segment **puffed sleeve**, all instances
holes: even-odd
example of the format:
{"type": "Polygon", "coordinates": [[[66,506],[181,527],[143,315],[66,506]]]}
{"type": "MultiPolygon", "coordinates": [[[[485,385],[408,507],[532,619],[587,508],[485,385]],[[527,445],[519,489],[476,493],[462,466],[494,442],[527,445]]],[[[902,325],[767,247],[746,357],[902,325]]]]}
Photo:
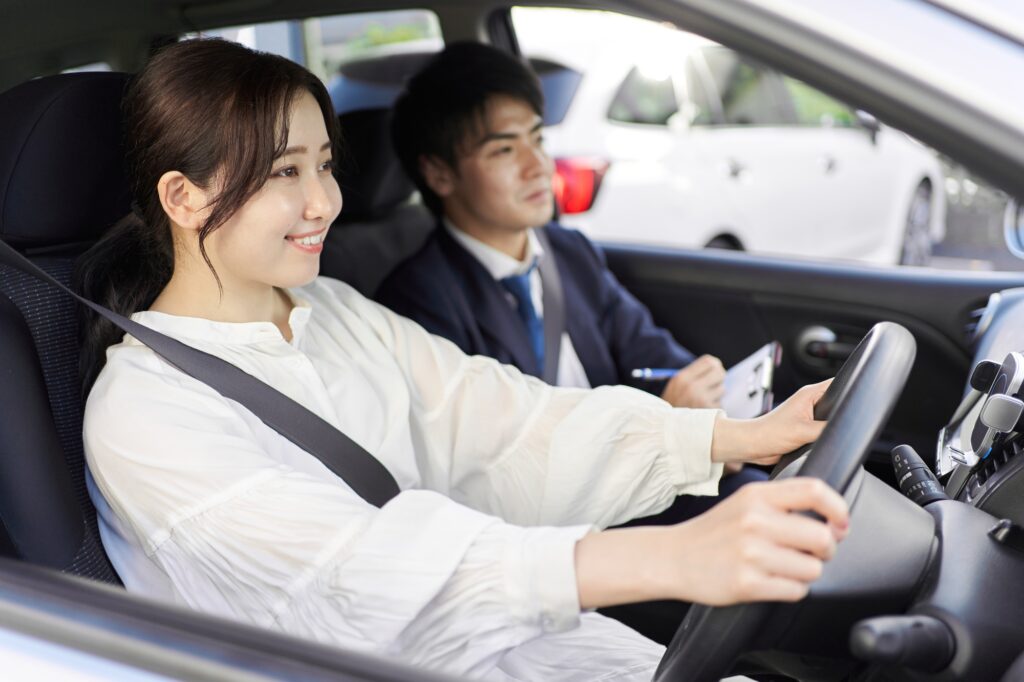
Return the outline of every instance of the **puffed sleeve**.
{"type": "Polygon", "coordinates": [[[470,506],[522,525],[556,525],[584,523],[605,527],[662,511],[680,494],[716,495],[723,465],[710,462],[713,426],[719,411],[676,409],[658,398],[628,387],[605,387],[589,390],[552,387],[490,358],[464,355],[453,343],[430,334],[415,323],[365,299],[343,285],[325,280],[359,319],[370,322],[392,354],[408,384],[414,438],[427,465],[421,470],[426,485],[470,506]]]}
{"type": "MultiPolygon", "coordinates": [[[[477,676],[491,669],[508,650],[544,634],[569,630],[580,622],[573,559],[574,544],[590,527],[519,528],[427,490],[405,490],[379,509],[369,505],[331,475],[299,470],[267,455],[252,424],[238,407],[198,382],[160,363],[148,349],[136,346],[117,349],[95,385],[87,405],[84,435],[88,464],[97,488],[143,559],[167,577],[175,599],[194,608],[332,644],[390,655],[414,663],[477,676]]],[[[127,577],[140,572],[117,562],[130,559],[114,556],[115,565],[127,577]]]]}

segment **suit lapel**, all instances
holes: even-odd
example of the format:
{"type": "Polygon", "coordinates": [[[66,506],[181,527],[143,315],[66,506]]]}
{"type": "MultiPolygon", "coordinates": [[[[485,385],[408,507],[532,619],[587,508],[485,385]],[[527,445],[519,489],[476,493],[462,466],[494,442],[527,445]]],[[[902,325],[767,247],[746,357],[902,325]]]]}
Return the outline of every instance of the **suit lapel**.
{"type": "Polygon", "coordinates": [[[438,226],[438,243],[461,283],[473,316],[489,346],[486,354],[502,359],[502,349],[523,372],[536,376],[540,374],[531,346],[528,333],[517,312],[509,303],[502,287],[476,259],[451,237],[443,226],[438,226]]]}

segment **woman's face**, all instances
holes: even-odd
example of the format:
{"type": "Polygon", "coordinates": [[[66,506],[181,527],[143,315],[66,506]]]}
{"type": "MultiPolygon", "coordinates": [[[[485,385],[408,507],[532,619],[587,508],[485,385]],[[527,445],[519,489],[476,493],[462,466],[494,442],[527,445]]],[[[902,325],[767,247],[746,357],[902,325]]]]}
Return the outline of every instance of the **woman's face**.
{"type": "Polygon", "coordinates": [[[226,292],[255,292],[270,287],[288,288],[305,285],[318,275],[320,255],[328,229],[341,210],[342,200],[340,189],[332,173],[332,158],[330,142],[321,111],[315,99],[308,92],[296,97],[289,112],[287,149],[284,155],[275,160],[270,176],[262,188],[220,228],[212,232],[206,241],[206,247],[226,292]]]}

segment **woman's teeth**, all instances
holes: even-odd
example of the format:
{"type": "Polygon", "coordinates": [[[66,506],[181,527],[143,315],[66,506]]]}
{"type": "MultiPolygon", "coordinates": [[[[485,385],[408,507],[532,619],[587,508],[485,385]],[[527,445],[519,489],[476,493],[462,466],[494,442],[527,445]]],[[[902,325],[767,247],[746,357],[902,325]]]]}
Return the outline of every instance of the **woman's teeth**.
{"type": "Polygon", "coordinates": [[[326,233],[323,232],[316,235],[304,237],[300,239],[294,238],[288,238],[299,244],[307,246],[319,245],[323,240],[326,233]]]}

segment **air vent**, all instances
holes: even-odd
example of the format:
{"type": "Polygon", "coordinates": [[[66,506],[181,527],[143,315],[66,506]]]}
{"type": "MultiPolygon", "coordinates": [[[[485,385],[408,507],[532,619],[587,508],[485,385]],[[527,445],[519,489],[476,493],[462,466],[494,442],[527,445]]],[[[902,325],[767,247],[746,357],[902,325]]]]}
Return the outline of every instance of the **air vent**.
{"type": "Polygon", "coordinates": [[[965,326],[965,334],[968,344],[972,346],[976,343],[987,330],[993,320],[1002,298],[1000,292],[996,292],[991,294],[985,306],[971,311],[968,315],[968,321],[965,326]]]}
{"type": "Polygon", "coordinates": [[[984,315],[986,308],[983,307],[972,310],[968,315],[968,321],[965,326],[965,335],[968,342],[973,342],[977,335],[978,324],[984,315]]]}

